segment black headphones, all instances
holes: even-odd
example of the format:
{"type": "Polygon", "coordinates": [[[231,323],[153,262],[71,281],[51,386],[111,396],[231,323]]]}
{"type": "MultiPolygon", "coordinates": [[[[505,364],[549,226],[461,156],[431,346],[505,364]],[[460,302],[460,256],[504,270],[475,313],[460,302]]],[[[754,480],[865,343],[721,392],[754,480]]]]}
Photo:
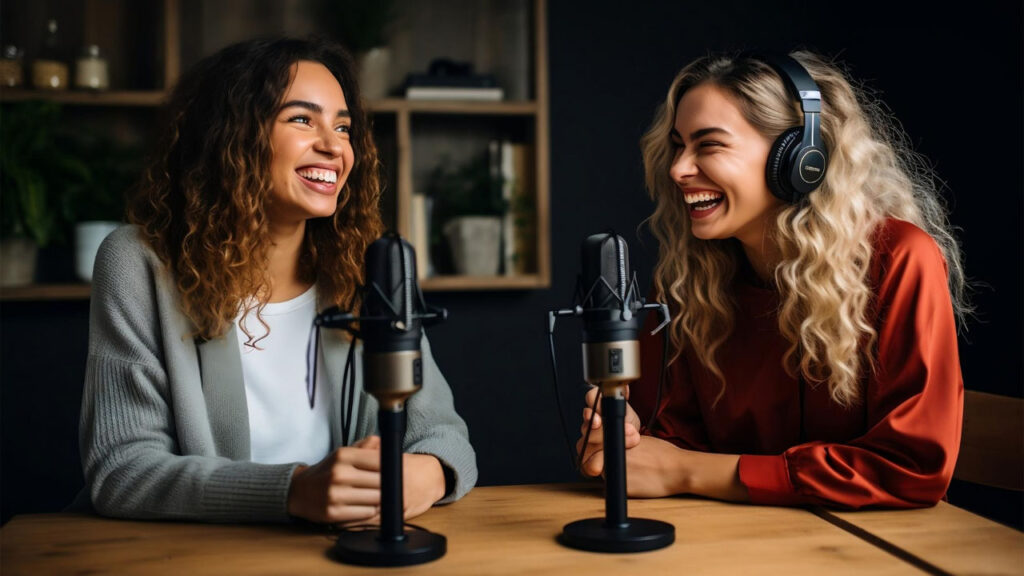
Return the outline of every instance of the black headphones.
{"type": "Polygon", "coordinates": [[[777,197],[789,203],[798,203],[819,186],[825,175],[828,163],[828,153],[820,132],[821,95],[818,87],[804,67],[788,55],[759,55],[748,55],[765,63],[777,72],[793,95],[799,99],[804,116],[803,126],[787,129],[774,142],[769,153],[766,168],[766,178],[769,189],[777,197]]]}

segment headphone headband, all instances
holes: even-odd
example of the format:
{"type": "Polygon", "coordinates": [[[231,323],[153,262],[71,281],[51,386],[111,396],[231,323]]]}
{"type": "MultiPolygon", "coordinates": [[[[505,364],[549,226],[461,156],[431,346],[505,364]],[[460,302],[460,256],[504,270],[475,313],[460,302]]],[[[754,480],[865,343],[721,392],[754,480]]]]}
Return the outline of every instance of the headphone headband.
{"type": "Polygon", "coordinates": [[[800,101],[802,109],[805,114],[810,112],[821,113],[821,98],[820,91],[817,85],[803,66],[791,57],[787,55],[766,55],[758,58],[771,67],[778,73],[794,97],[800,101]]]}
{"type": "Polygon", "coordinates": [[[772,145],[766,166],[766,177],[770,191],[782,200],[792,203],[799,202],[823,182],[828,162],[828,154],[820,134],[821,93],[819,88],[805,68],[791,56],[780,54],[743,53],[740,57],[761,61],[776,71],[792,96],[799,101],[804,117],[803,125],[785,130],[772,145]]]}

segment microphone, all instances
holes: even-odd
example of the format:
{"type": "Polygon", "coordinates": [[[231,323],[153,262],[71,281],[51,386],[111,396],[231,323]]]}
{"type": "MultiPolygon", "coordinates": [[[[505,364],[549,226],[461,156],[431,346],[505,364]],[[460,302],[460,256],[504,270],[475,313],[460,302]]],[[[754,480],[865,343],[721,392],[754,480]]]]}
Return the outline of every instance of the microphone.
{"type": "Polygon", "coordinates": [[[422,387],[422,361],[420,343],[423,328],[448,319],[446,309],[427,307],[416,281],[415,253],[411,245],[396,234],[387,234],[369,245],[365,254],[365,281],[359,318],[334,307],[317,316],[315,324],[322,327],[344,329],[355,337],[363,339],[364,389],[379,401],[378,422],[381,440],[381,489],[380,528],[342,531],[330,554],[341,562],[369,566],[407,566],[432,561],[446,554],[446,537],[421,529],[405,533],[403,513],[402,447],[406,426],[405,401],[422,387]]]}
{"type": "Polygon", "coordinates": [[[603,422],[605,496],[605,517],[585,519],[566,524],[558,540],[567,547],[600,552],[638,552],[662,548],[674,542],[674,526],[657,520],[629,518],[627,513],[624,429],[627,384],[641,377],[638,312],[657,309],[663,319],[655,333],[670,321],[667,306],[661,303],[647,303],[638,294],[636,279],[629,266],[628,246],[623,238],[612,231],[588,236],[581,245],[581,270],[577,283],[575,302],[573,308],[551,311],[548,315],[549,333],[553,333],[555,318],[559,316],[581,316],[583,320],[582,335],[583,373],[585,382],[600,388],[597,398],[601,403],[603,422]]]}
{"type": "Polygon", "coordinates": [[[630,278],[628,248],[622,236],[607,233],[588,236],[581,245],[581,269],[577,289],[589,286],[587,293],[579,293],[578,299],[582,304],[583,327],[582,331],[584,380],[590,383],[627,382],[639,379],[640,372],[638,332],[639,324],[634,312],[643,308],[644,302],[636,293],[636,277],[630,278]]]}

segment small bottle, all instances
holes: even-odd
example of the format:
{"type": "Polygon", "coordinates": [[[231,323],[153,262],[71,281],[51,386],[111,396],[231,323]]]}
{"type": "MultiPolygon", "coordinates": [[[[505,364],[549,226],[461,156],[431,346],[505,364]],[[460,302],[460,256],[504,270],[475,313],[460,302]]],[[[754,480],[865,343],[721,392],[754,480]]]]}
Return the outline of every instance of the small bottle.
{"type": "Polygon", "coordinates": [[[7,87],[17,87],[22,85],[23,79],[23,53],[20,49],[13,45],[8,45],[3,48],[2,58],[0,58],[0,86],[7,87]]]}
{"type": "Polygon", "coordinates": [[[46,35],[38,57],[33,61],[32,72],[33,86],[39,89],[58,90],[65,90],[68,86],[68,65],[61,57],[60,45],[58,31],[58,25],[56,19],[50,19],[47,24],[46,35]]]}
{"type": "Polygon", "coordinates": [[[76,60],[75,86],[82,89],[105,90],[109,88],[108,62],[101,57],[98,45],[89,45],[84,49],[83,54],[76,60]]]}

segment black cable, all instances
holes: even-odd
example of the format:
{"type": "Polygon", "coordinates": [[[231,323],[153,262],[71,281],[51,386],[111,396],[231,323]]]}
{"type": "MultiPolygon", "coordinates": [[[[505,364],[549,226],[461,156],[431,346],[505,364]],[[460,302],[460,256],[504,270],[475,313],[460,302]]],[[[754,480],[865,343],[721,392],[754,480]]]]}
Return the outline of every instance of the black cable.
{"type": "Polygon", "coordinates": [[[314,410],[317,382],[317,369],[319,356],[320,340],[320,327],[314,323],[312,329],[312,354],[310,354],[310,345],[307,341],[307,391],[310,408],[314,410]]]}
{"type": "MultiPolygon", "coordinates": [[[[339,526],[336,524],[329,524],[326,526],[329,537],[331,535],[337,535],[343,532],[356,532],[370,530],[380,529],[380,524],[363,524],[348,526],[339,526]]],[[[407,522],[403,522],[404,527],[419,531],[429,532],[429,530],[421,526],[407,522]]]]}
{"type": "Polygon", "coordinates": [[[554,339],[554,332],[548,329],[551,362],[553,377],[554,393],[558,410],[558,414],[567,448],[569,452],[571,465],[576,467],[576,450],[573,448],[566,423],[561,401],[558,384],[558,377],[554,339]]]}
{"type": "Polygon", "coordinates": [[[583,442],[579,451],[577,465],[576,463],[577,470],[582,472],[583,456],[586,450],[587,445],[589,441],[589,437],[592,430],[594,421],[597,414],[598,413],[597,408],[602,398],[602,390],[598,387],[593,406],[591,406],[592,413],[585,433],[583,438],[583,442]]]}
{"type": "Polygon", "coordinates": [[[355,336],[353,336],[347,356],[345,366],[343,372],[343,377],[341,395],[341,402],[342,406],[341,415],[342,438],[344,446],[349,446],[355,391],[355,377],[354,354],[358,340],[355,336]]]}
{"type": "Polygon", "coordinates": [[[655,402],[646,427],[649,433],[653,431],[653,427],[657,417],[660,407],[663,387],[667,377],[667,371],[668,341],[669,339],[667,334],[663,332],[662,343],[662,363],[656,394],[655,402]]]}
{"type": "Polygon", "coordinates": [[[558,414],[567,448],[570,455],[570,465],[576,472],[582,472],[582,461],[597,412],[597,407],[601,398],[601,392],[599,388],[592,410],[587,429],[583,438],[583,444],[578,452],[573,447],[566,423],[559,390],[556,354],[554,340],[553,324],[549,324],[548,334],[549,338],[549,346],[553,378],[554,393],[558,410],[558,414]]]}

